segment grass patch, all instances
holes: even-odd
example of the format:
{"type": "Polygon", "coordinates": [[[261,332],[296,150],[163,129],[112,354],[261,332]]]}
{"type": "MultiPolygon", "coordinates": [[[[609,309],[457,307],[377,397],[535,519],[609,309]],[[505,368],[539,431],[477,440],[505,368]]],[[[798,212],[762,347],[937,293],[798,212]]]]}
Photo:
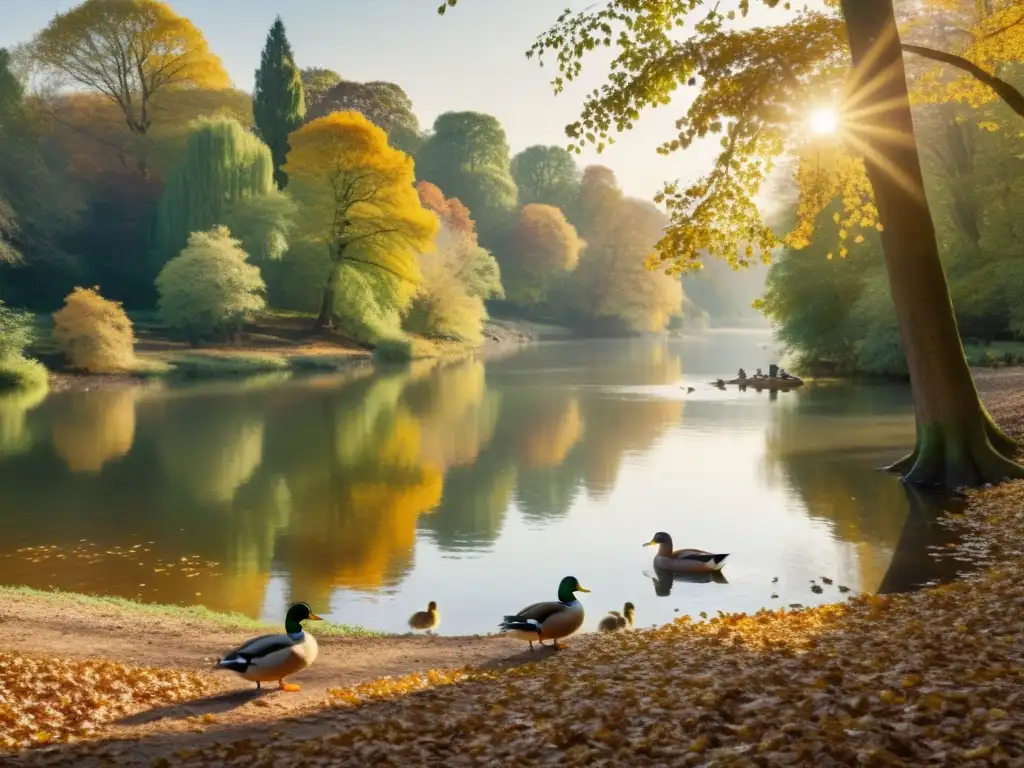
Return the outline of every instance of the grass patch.
{"type": "Polygon", "coordinates": [[[1024,365],[1024,342],[1015,342],[997,341],[988,345],[984,345],[968,343],[964,345],[966,358],[972,367],[994,368],[1024,365]]]}
{"type": "Polygon", "coordinates": [[[414,356],[413,344],[410,340],[402,338],[394,338],[390,339],[384,339],[377,343],[373,353],[375,357],[384,362],[402,363],[411,361],[414,356]]]}
{"type": "Polygon", "coordinates": [[[48,371],[44,365],[36,360],[15,355],[0,362],[0,391],[11,390],[33,390],[44,389],[48,388],[49,375],[48,371]]]}
{"type": "Polygon", "coordinates": [[[315,355],[296,355],[289,358],[289,362],[293,370],[308,372],[336,372],[350,367],[353,363],[353,359],[362,359],[351,355],[341,355],[317,354],[315,355]]]}
{"type": "Polygon", "coordinates": [[[167,362],[158,359],[150,358],[137,357],[135,363],[128,372],[133,375],[142,378],[154,378],[164,376],[173,372],[175,368],[167,362]]]}
{"type": "MultiPolygon", "coordinates": [[[[223,613],[214,611],[202,606],[186,606],[143,603],[120,597],[97,596],[73,592],[40,590],[23,586],[0,586],[0,600],[17,597],[44,600],[71,605],[114,608],[138,614],[197,621],[219,628],[260,631],[280,629],[280,624],[262,622],[238,613],[223,613]]],[[[309,623],[316,636],[366,636],[381,637],[387,634],[352,625],[338,624],[325,621],[309,623]]]]}
{"type": "Polygon", "coordinates": [[[202,355],[197,354],[170,357],[169,362],[175,373],[190,378],[210,378],[253,375],[253,374],[285,371],[289,369],[289,364],[285,357],[270,354],[218,355],[202,355]]]}

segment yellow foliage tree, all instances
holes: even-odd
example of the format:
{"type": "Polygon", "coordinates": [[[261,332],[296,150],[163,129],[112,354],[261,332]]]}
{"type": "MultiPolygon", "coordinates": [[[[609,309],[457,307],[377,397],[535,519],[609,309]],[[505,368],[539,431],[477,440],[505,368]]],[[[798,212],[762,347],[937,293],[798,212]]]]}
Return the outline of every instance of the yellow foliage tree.
{"type": "MultiPolygon", "coordinates": [[[[34,60],[64,83],[69,83],[101,94],[118,107],[128,128],[133,134],[144,136],[152,124],[152,101],[164,91],[195,88],[214,89],[228,88],[230,82],[219,58],[211,52],[201,31],[187,19],[177,15],[167,3],[156,0],[86,0],[67,12],[57,15],[32,43],[31,52],[34,60]]],[[[139,171],[146,172],[144,156],[139,159],[139,171]]]]}
{"type": "MultiPolygon", "coordinates": [[[[961,343],[924,186],[894,0],[829,0],[820,8],[795,10],[780,0],[666,3],[659,0],[609,0],[577,13],[567,12],[532,46],[531,55],[551,54],[557,61],[556,92],[580,76],[584,60],[594,49],[614,48],[608,81],[586,97],[580,120],[566,128],[576,147],[595,145],[600,152],[616,131],[631,129],[645,108],[669,104],[676,88],[696,88],[677,124],[678,132],[658,150],[665,155],[717,137],[721,147],[709,172],[693,181],[668,183],[656,200],[665,203],[672,219],[649,265],[679,272],[699,268],[702,258],[710,254],[742,267],[758,256],[765,261],[781,240],[761,218],[754,200],[777,157],[807,136],[807,113],[825,103],[837,108],[839,133],[856,165],[862,164],[871,189],[870,200],[842,187],[845,213],[840,215],[840,239],[856,234],[844,221],[881,230],[888,277],[915,400],[918,434],[914,452],[892,466],[910,483],[955,488],[1024,477],[1024,468],[1010,459],[1018,446],[996,426],[981,404],[961,343]],[[777,25],[733,25],[756,5],[780,8],[777,25]],[[675,31],[684,25],[693,32],[683,39],[675,31]]],[[[994,90],[1014,109],[1019,92],[969,60],[942,52],[940,60],[957,66],[994,90]]],[[[996,30],[998,38],[1017,28],[1016,16],[1008,15],[996,30]]],[[[1005,7],[998,2],[982,4],[985,9],[1005,7]]],[[[1006,3],[1009,15],[1019,3],[1006,3]]]]}
{"type": "Polygon", "coordinates": [[[440,226],[437,217],[422,206],[414,185],[413,161],[408,155],[389,146],[386,133],[357,112],[340,112],[309,122],[289,137],[291,148],[284,170],[290,181],[289,189],[299,204],[305,230],[328,251],[332,267],[323,289],[317,328],[330,325],[343,267],[351,267],[377,280],[382,277],[393,282],[398,303],[409,303],[420,281],[417,253],[429,251],[440,226]]]}
{"type": "Polygon", "coordinates": [[[136,362],[134,354],[134,336],[131,322],[119,302],[109,301],[101,296],[96,288],[88,289],[78,287],[65,298],[65,306],[53,315],[54,322],[53,333],[54,340],[74,368],[93,373],[121,372],[132,368],[136,362]]]}
{"type": "Polygon", "coordinates": [[[680,312],[682,303],[682,286],[678,278],[645,268],[644,261],[659,238],[666,222],[662,213],[652,204],[626,197],[608,209],[601,221],[588,236],[587,254],[572,278],[578,290],[581,313],[592,319],[617,318],[634,332],[655,332],[664,330],[671,316],[680,312]]]}

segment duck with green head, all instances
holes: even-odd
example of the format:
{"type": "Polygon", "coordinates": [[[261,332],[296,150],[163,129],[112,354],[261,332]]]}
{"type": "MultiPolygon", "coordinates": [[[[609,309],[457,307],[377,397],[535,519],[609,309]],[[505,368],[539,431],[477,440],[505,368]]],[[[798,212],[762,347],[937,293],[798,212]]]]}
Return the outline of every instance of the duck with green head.
{"type": "Polygon", "coordinates": [[[559,584],[557,601],[539,602],[526,607],[516,614],[506,616],[499,626],[502,632],[529,642],[532,652],[534,640],[544,646],[543,640],[550,639],[555,649],[561,649],[567,646],[559,645],[558,640],[570,636],[582,626],[584,619],[584,610],[582,604],[575,598],[575,593],[591,591],[581,586],[574,576],[566,576],[559,584]]]}
{"type": "Polygon", "coordinates": [[[244,679],[255,682],[259,689],[262,683],[277,680],[283,691],[300,691],[300,685],[285,682],[285,678],[309,667],[317,659],[318,645],[314,636],[303,630],[302,622],[306,620],[321,620],[306,603],[296,603],[289,607],[285,620],[285,634],[270,634],[251,639],[216,662],[215,669],[224,669],[235,672],[244,679]]]}

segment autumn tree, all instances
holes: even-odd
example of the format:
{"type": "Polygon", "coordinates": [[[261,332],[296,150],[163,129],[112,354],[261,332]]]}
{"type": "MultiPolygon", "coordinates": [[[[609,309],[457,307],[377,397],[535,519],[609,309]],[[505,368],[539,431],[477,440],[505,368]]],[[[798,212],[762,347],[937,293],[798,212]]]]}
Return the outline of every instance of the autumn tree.
{"type": "Polygon", "coordinates": [[[467,208],[457,198],[448,198],[434,185],[428,182],[418,182],[416,188],[423,206],[438,216],[441,226],[435,241],[436,251],[444,255],[445,262],[450,265],[458,281],[465,286],[469,295],[476,296],[483,300],[504,297],[504,290],[501,282],[499,265],[493,255],[477,243],[474,223],[467,208]]]}
{"type": "MultiPolygon", "coordinates": [[[[159,0],[87,0],[66,12],[58,14],[33,42],[32,51],[33,58],[61,81],[99,93],[118,107],[129,130],[136,135],[145,136],[152,125],[154,100],[167,91],[185,88],[227,88],[229,80],[219,58],[210,51],[203,35],[189,20],[176,14],[168,4],[159,0]]],[[[139,172],[147,173],[145,155],[138,158],[139,172]]]]}
{"type": "Polygon", "coordinates": [[[371,122],[384,130],[392,147],[410,154],[414,153],[420,145],[420,128],[411,100],[401,87],[393,83],[380,81],[362,83],[338,79],[337,83],[324,92],[315,105],[309,108],[308,120],[314,120],[335,112],[355,111],[361,114],[371,122]]]}
{"type": "Polygon", "coordinates": [[[508,297],[521,305],[531,307],[543,302],[552,283],[557,277],[576,269],[584,243],[559,209],[542,204],[528,204],[520,211],[511,230],[507,246],[502,250],[500,263],[508,297]]]}
{"type": "Polygon", "coordinates": [[[196,123],[182,159],[169,175],[156,216],[153,257],[157,271],[184,248],[191,234],[221,225],[234,227],[248,252],[275,259],[284,251],[284,233],[290,225],[293,209],[291,202],[276,189],[273,177],[273,162],[269,148],[235,121],[227,118],[209,118],[196,123]]]}
{"type": "Polygon", "coordinates": [[[622,326],[634,333],[656,332],[665,330],[671,317],[682,310],[682,286],[677,277],[646,269],[644,262],[659,239],[667,222],[665,215],[649,202],[625,198],[610,211],[607,219],[588,236],[586,254],[572,278],[576,310],[591,323],[599,327],[609,324],[622,326]]]}
{"type": "Polygon", "coordinates": [[[468,207],[477,224],[480,238],[485,247],[494,248],[500,243],[517,204],[517,190],[509,169],[509,148],[505,131],[493,116],[472,112],[451,112],[440,115],[434,122],[432,134],[416,154],[416,177],[434,183],[449,197],[455,197],[468,207]]]}
{"type": "Polygon", "coordinates": [[[324,283],[316,327],[326,327],[339,308],[335,302],[343,283],[367,285],[384,279],[394,291],[396,303],[408,303],[420,280],[415,255],[428,249],[439,227],[437,217],[422,207],[415,189],[412,158],[389,145],[384,131],[357,112],[333,113],[308,123],[291,136],[292,149],[285,169],[292,180],[292,192],[300,206],[303,229],[328,255],[331,267],[324,283]]]}
{"type": "Polygon", "coordinates": [[[576,197],[580,182],[580,172],[573,155],[561,147],[536,145],[527,148],[513,157],[511,161],[510,169],[518,190],[520,204],[537,203],[554,206],[568,213],[576,197]]]}
{"type": "Polygon", "coordinates": [[[274,164],[274,180],[280,190],[287,186],[287,177],[281,169],[285,162],[289,148],[288,137],[302,122],[306,112],[302,80],[282,21],[279,15],[272,26],[262,53],[260,67],[256,70],[253,97],[253,114],[257,132],[270,149],[274,164]]]}
{"type": "Polygon", "coordinates": [[[426,181],[421,181],[416,184],[417,192],[423,206],[435,213],[439,218],[443,225],[454,231],[463,233],[476,241],[475,224],[471,216],[469,209],[456,198],[446,198],[443,192],[435,185],[426,181]]]}
{"type": "Polygon", "coordinates": [[[303,87],[307,111],[312,111],[322,100],[325,94],[342,80],[341,76],[333,70],[317,67],[307,67],[301,69],[300,74],[303,87]]]}
{"type": "MultiPolygon", "coordinates": [[[[893,466],[910,483],[956,487],[1024,476],[1024,468],[1008,459],[1017,445],[998,429],[980,402],[961,344],[922,179],[901,47],[892,0],[841,0],[822,9],[796,11],[785,24],[736,30],[728,25],[736,11],[696,2],[668,8],[658,1],[611,0],[602,7],[563,15],[552,29],[538,40],[531,52],[556,54],[559,71],[556,90],[579,76],[586,53],[603,46],[616,48],[609,81],[587,98],[580,120],[566,129],[577,144],[606,145],[613,130],[630,129],[645,108],[667,103],[677,87],[697,87],[698,93],[677,123],[680,131],[660,148],[664,154],[689,147],[700,138],[721,136],[721,149],[710,172],[692,183],[668,183],[660,196],[673,218],[651,263],[678,272],[695,267],[706,254],[742,263],[768,255],[781,239],[761,220],[753,200],[775,158],[803,134],[804,111],[795,109],[841,85],[841,134],[850,152],[839,173],[825,179],[806,172],[801,187],[801,220],[813,219],[841,188],[847,205],[840,217],[839,239],[861,227],[880,229],[889,283],[914,393],[918,436],[913,453],[893,466]],[[703,11],[691,37],[679,40],[673,31],[703,11]],[[744,250],[736,257],[736,241],[745,241],[744,250]]],[[[1012,103],[1013,97],[991,73],[963,58],[944,56],[1012,103]]],[[[739,15],[748,14],[750,0],[738,0],[739,15]]],[[[806,226],[796,238],[806,240],[806,226]]]]}

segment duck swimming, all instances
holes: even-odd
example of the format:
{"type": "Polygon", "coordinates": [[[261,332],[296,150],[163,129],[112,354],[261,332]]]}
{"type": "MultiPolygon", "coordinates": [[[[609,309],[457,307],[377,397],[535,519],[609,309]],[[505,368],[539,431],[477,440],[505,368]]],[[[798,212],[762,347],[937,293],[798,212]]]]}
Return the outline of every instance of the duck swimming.
{"type": "Polygon", "coordinates": [[[658,551],[654,558],[654,566],[668,571],[682,573],[704,573],[721,571],[728,554],[717,554],[693,548],[674,550],[671,536],[664,532],[657,532],[651,540],[643,545],[645,547],[658,545],[658,551]]]}
{"type": "Polygon", "coordinates": [[[575,597],[575,592],[590,592],[582,586],[574,576],[566,576],[559,584],[557,601],[539,602],[526,607],[516,614],[505,616],[499,626],[502,632],[529,642],[532,652],[534,640],[544,646],[543,640],[552,639],[554,649],[561,649],[568,646],[558,644],[559,639],[570,636],[582,626],[584,619],[584,610],[582,604],[575,597]]]}
{"type": "Polygon", "coordinates": [[[307,620],[318,621],[322,618],[314,614],[306,603],[296,603],[289,607],[285,620],[285,634],[269,634],[252,639],[223,657],[215,665],[215,669],[225,669],[236,673],[245,679],[256,683],[258,690],[263,682],[278,680],[281,689],[285,691],[300,691],[300,685],[285,682],[284,678],[291,676],[308,667],[315,661],[318,653],[318,645],[314,636],[304,631],[301,622],[307,620]]]}

